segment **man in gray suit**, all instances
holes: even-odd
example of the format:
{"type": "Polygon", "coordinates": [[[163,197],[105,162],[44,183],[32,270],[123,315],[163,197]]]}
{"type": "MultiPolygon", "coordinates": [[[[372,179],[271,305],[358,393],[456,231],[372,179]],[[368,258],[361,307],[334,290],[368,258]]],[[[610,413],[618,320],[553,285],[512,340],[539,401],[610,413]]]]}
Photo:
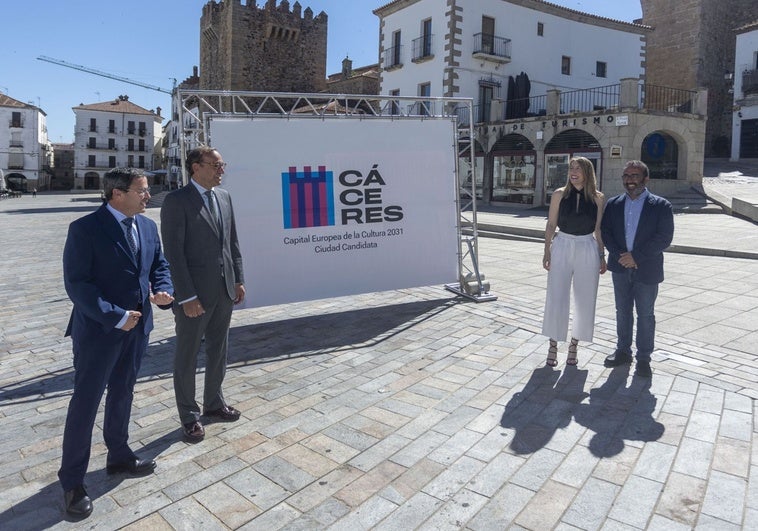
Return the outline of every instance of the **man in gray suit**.
{"type": "Polygon", "coordinates": [[[191,443],[204,439],[205,431],[200,419],[201,411],[195,399],[195,379],[198,353],[203,337],[205,338],[206,366],[203,405],[203,416],[231,423],[239,418],[240,412],[226,403],[221,389],[226,369],[229,330],[233,305],[240,303],[245,297],[242,260],[230,194],[225,189],[218,188],[226,165],[218,151],[209,147],[199,147],[187,155],[186,168],[192,179],[185,187],[167,194],[161,210],[161,229],[165,255],[168,261],[175,290],[174,309],[177,341],[174,362],[174,386],[178,410],[185,438],[191,443]]]}

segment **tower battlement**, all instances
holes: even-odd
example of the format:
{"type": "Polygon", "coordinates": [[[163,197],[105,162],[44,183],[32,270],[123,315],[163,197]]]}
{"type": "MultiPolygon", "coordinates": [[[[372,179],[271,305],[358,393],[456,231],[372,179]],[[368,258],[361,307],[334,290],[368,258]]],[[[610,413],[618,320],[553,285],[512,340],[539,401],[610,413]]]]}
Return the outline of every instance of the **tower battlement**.
{"type": "Polygon", "coordinates": [[[326,71],[326,50],[328,17],[323,11],[314,17],[312,9],[308,7],[303,10],[299,1],[290,6],[289,0],[283,0],[277,5],[276,0],[267,0],[260,8],[254,0],[249,0],[245,3],[241,0],[210,0],[203,8],[200,23],[200,88],[218,90],[242,90],[292,92],[317,92],[325,89],[326,71]]]}

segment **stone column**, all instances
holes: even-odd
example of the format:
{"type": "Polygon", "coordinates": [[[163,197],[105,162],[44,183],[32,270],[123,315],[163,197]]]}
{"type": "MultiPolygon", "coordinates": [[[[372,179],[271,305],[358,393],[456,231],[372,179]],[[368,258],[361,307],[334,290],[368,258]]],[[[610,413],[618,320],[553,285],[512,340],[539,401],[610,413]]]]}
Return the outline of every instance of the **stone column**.
{"type": "Polygon", "coordinates": [[[560,97],[561,91],[557,89],[549,89],[546,93],[546,116],[552,116],[560,114],[560,97]]]}
{"type": "Polygon", "coordinates": [[[619,106],[620,110],[629,109],[635,109],[639,108],[639,80],[636,78],[624,78],[620,80],[620,85],[619,106]]]}

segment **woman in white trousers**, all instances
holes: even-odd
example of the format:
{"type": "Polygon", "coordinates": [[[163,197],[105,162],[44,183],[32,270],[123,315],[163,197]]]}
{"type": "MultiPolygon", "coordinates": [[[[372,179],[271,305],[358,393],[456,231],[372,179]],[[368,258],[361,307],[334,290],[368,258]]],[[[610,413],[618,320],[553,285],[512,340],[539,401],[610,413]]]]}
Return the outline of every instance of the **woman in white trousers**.
{"type": "Polygon", "coordinates": [[[545,248],[542,265],[548,272],[547,289],[542,334],[550,338],[550,342],[546,364],[552,367],[557,366],[557,341],[567,341],[570,307],[570,294],[573,290],[573,321],[571,341],[568,348],[567,365],[577,365],[577,347],[579,341],[593,341],[597,289],[600,275],[607,271],[600,228],[605,198],[597,189],[596,176],[592,162],[584,157],[573,157],[569,163],[569,171],[566,185],[555,190],[551,198],[545,235],[545,248]]]}

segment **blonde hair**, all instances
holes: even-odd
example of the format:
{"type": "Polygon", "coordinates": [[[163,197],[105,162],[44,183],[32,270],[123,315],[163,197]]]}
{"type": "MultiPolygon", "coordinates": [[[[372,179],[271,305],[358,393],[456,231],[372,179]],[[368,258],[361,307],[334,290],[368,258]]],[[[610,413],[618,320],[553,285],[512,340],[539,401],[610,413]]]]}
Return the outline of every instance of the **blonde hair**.
{"type": "MultiPolygon", "coordinates": [[[[573,162],[578,164],[584,176],[585,180],[584,186],[582,191],[586,201],[594,201],[597,195],[597,180],[593,164],[587,157],[572,157],[569,162],[569,168],[573,162]]],[[[575,188],[571,181],[570,176],[567,176],[567,181],[563,193],[563,198],[567,198],[575,188]]]]}

